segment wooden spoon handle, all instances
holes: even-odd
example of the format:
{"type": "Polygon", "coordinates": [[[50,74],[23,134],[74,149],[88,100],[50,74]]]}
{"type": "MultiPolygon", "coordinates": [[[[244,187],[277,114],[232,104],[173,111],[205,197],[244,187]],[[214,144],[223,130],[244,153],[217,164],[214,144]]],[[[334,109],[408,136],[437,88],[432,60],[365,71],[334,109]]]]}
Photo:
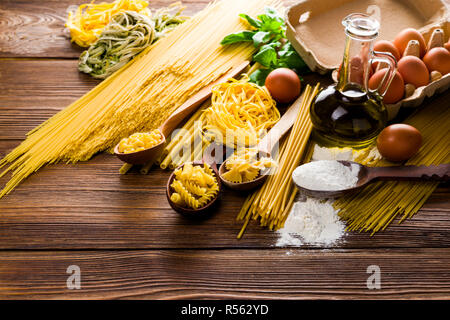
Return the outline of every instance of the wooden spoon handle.
{"type": "Polygon", "coordinates": [[[416,180],[443,181],[448,181],[450,178],[450,164],[443,164],[435,166],[403,166],[381,167],[376,167],[368,168],[371,179],[392,180],[416,180]]]}
{"type": "Polygon", "coordinates": [[[229,78],[233,78],[240,74],[249,65],[249,61],[245,61],[228,72],[215,81],[204,87],[199,91],[187,100],[169,116],[169,117],[159,128],[165,137],[168,137],[172,132],[179,124],[184,119],[190,114],[194,111],[204,102],[211,96],[212,92],[211,90],[214,85],[227,81],[229,78]]]}
{"type": "Polygon", "coordinates": [[[297,116],[302,100],[304,95],[302,94],[288,109],[281,118],[264,137],[257,146],[258,150],[270,154],[273,148],[284,135],[293,125],[297,116]]]}

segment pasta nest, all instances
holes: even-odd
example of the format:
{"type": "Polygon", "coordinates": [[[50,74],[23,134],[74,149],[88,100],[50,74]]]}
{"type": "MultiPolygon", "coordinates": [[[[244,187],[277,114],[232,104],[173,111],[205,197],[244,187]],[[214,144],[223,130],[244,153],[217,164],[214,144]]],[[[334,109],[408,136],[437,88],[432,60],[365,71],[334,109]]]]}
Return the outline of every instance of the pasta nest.
{"type": "Polygon", "coordinates": [[[153,15],[148,7],[148,2],[144,0],[116,0],[115,2],[109,3],[102,2],[97,4],[93,2],[81,5],[75,10],[70,10],[68,16],[65,26],[70,30],[71,37],[73,42],[82,47],[88,47],[98,40],[99,36],[115,14],[127,11],[134,11],[149,18],[153,15]]]}
{"type": "Polygon", "coordinates": [[[212,89],[211,106],[204,110],[201,119],[203,126],[203,131],[204,137],[211,141],[215,141],[231,147],[238,146],[255,146],[259,141],[276,122],[281,118],[275,102],[266,88],[257,85],[248,81],[248,76],[240,80],[230,79],[228,82],[216,85],[212,89]]]}

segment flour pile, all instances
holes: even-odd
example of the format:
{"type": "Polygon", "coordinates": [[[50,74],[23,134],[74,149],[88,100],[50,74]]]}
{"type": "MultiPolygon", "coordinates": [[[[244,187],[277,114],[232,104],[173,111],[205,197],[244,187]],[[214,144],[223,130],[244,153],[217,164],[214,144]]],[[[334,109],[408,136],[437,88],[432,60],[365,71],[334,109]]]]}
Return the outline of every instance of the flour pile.
{"type": "Polygon", "coordinates": [[[329,245],[334,243],[342,237],[345,231],[345,225],[338,217],[337,212],[333,207],[331,201],[322,201],[318,199],[311,198],[307,198],[305,202],[299,201],[295,203],[285,223],[284,228],[278,230],[279,236],[276,246],[298,246],[303,243],[312,244],[322,244],[329,245]]]}

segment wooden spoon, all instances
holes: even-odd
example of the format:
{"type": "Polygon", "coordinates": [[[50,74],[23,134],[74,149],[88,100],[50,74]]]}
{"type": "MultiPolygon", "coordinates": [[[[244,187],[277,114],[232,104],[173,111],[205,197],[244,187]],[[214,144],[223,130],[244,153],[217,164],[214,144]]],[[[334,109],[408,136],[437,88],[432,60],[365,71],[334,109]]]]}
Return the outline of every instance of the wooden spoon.
{"type": "Polygon", "coordinates": [[[249,61],[245,61],[215,81],[203,88],[191,97],[172,113],[168,119],[158,128],[162,134],[162,140],[159,144],[147,149],[130,153],[123,153],[119,152],[119,142],[114,149],[115,155],[121,160],[127,163],[135,165],[148,163],[155,160],[160,155],[164,148],[167,138],[179,124],[184,119],[193,112],[212,95],[211,89],[213,86],[226,81],[237,76],[244,71],[245,68],[249,66],[249,61]]]}
{"type": "MultiPolygon", "coordinates": [[[[173,192],[171,185],[175,178],[174,171],[169,178],[166,187],[166,193],[167,199],[172,209],[181,214],[187,217],[196,219],[200,218],[204,218],[212,212],[211,210],[212,206],[216,203],[222,190],[222,185],[219,176],[215,159],[215,150],[218,150],[219,146],[213,143],[204,151],[202,160],[193,162],[193,166],[202,166],[206,163],[211,167],[216,177],[219,189],[215,197],[203,207],[196,209],[180,206],[171,200],[171,196],[173,192]]],[[[183,164],[176,169],[181,168],[186,164],[183,164]]]]}
{"type": "Polygon", "coordinates": [[[400,166],[378,167],[369,167],[350,161],[338,161],[348,167],[355,166],[359,166],[358,180],[355,186],[351,188],[330,191],[322,190],[311,190],[301,186],[294,182],[298,188],[306,194],[306,195],[318,198],[336,198],[358,190],[377,180],[411,180],[448,181],[450,176],[450,164],[443,164],[435,166],[400,166]]]}
{"type": "MultiPolygon", "coordinates": [[[[257,146],[258,154],[259,157],[271,157],[271,153],[273,148],[284,135],[293,125],[297,116],[303,98],[303,94],[291,105],[281,118],[261,141],[257,146]]],[[[225,160],[219,168],[219,176],[223,184],[229,188],[239,191],[246,191],[254,189],[264,183],[268,176],[268,174],[260,174],[255,180],[239,183],[232,182],[223,178],[222,175],[227,172],[226,165],[227,160],[225,160]]]]}

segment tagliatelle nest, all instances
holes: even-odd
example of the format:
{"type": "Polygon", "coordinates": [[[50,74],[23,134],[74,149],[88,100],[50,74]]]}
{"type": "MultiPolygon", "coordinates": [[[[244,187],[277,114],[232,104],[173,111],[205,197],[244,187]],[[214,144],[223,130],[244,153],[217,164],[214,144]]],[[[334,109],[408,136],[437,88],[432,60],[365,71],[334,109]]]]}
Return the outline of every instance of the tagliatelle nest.
{"type": "Polygon", "coordinates": [[[211,106],[204,111],[201,120],[204,123],[203,130],[207,138],[230,146],[253,146],[257,144],[262,136],[281,118],[275,102],[266,88],[249,82],[247,77],[241,80],[232,79],[228,82],[217,85],[213,87],[212,92],[211,106]]]}

